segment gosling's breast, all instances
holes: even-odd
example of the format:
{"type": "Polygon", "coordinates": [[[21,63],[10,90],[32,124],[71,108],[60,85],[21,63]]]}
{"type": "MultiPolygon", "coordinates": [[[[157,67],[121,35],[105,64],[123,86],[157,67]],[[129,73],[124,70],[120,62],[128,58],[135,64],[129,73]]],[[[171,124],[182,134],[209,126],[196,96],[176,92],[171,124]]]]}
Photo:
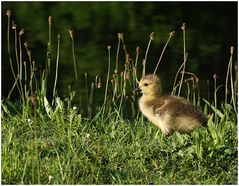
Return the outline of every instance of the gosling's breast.
{"type": "Polygon", "coordinates": [[[149,102],[151,101],[144,100],[144,98],[141,98],[139,102],[139,106],[141,111],[149,120],[150,121],[155,125],[160,128],[165,135],[167,135],[171,134],[172,130],[171,121],[171,116],[166,112],[165,111],[161,112],[159,111],[155,112],[154,103],[156,101],[149,102]]]}

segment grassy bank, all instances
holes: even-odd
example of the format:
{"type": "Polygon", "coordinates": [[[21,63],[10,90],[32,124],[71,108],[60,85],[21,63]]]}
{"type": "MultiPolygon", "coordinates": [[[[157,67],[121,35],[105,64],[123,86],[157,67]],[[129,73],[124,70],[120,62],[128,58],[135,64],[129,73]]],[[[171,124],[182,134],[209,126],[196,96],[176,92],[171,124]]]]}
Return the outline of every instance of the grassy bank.
{"type": "Polygon", "coordinates": [[[4,114],[2,117],[2,184],[49,184],[237,184],[237,133],[236,116],[232,112],[229,118],[223,115],[219,122],[215,124],[211,119],[208,124],[208,128],[199,129],[190,135],[183,135],[176,133],[167,139],[162,134],[158,128],[151,124],[141,120],[129,121],[123,119],[119,117],[117,112],[111,113],[108,120],[102,120],[98,118],[94,121],[88,121],[82,117],[74,109],[61,105],[54,111],[50,117],[39,113],[36,118],[26,118],[21,115],[17,115],[8,117],[4,114]]]}

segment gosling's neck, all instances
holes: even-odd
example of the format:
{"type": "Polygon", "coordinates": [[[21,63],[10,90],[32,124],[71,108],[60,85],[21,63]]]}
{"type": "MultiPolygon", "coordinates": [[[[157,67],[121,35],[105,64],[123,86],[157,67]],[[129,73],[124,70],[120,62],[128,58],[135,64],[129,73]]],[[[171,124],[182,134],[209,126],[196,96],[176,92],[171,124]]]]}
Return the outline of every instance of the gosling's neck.
{"type": "Polygon", "coordinates": [[[159,98],[160,96],[160,94],[158,93],[154,93],[156,94],[143,94],[141,98],[141,101],[147,102],[151,102],[152,100],[152,102],[159,98]]]}

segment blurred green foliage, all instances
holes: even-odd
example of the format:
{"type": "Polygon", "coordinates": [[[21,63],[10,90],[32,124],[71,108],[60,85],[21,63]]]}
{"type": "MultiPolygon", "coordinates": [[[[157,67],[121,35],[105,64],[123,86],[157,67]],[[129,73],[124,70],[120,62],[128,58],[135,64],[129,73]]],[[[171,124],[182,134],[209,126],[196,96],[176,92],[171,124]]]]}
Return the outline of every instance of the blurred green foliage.
{"type": "MultiPolygon", "coordinates": [[[[138,45],[140,48],[140,63],[142,62],[149,38],[150,32],[155,32],[155,37],[149,52],[146,73],[152,73],[157,62],[163,47],[168,37],[169,32],[175,30],[176,34],[170,43],[166,51],[157,73],[160,74],[165,92],[171,92],[174,77],[179,67],[183,61],[183,46],[181,26],[184,21],[187,25],[186,30],[186,49],[189,53],[189,59],[185,70],[195,73],[199,78],[202,83],[203,90],[202,95],[206,97],[206,80],[213,81],[212,74],[217,73],[219,77],[218,82],[224,82],[226,70],[229,58],[229,49],[232,44],[237,48],[237,2],[2,2],[2,93],[4,97],[6,96],[12,86],[13,82],[10,71],[6,40],[7,30],[7,21],[6,10],[11,9],[12,13],[12,17],[17,25],[17,29],[25,28],[24,40],[29,43],[32,53],[33,58],[37,63],[39,69],[46,64],[46,54],[48,38],[48,16],[52,16],[52,67],[54,72],[56,57],[57,34],[61,34],[60,60],[59,69],[60,73],[57,86],[58,91],[58,95],[62,96],[68,94],[68,85],[74,84],[74,73],[71,49],[71,42],[68,29],[74,30],[76,55],[78,74],[80,78],[79,84],[85,88],[84,73],[89,73],[89,81],[94,81],[94,78],[98,73],[105,81],[107,69],[107,45],[112,46],[112,72],[114,69],[116,52],[117,48],[117,33],[123,32],[127,49],[131,57],[135,58],[135,50],[138,45]]],[[[120,50],[120,70],[123,70],[124,60],[124,55],[123,50],[120,50]]],[[[14,45],[13,34],[10,42],[14,45]]]]}

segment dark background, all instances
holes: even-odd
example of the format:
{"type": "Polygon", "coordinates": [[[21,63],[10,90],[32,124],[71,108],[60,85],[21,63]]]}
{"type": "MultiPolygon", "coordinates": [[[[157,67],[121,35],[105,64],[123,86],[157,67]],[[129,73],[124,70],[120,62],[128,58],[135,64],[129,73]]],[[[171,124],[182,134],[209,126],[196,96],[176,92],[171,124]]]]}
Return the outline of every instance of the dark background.
{"type": "MultiPolygon", "coordinates": [[[[56,59],[56,53],[57,35],[61,33],[61,47],[59,67],[59,74],[57,88],[59,96],[63,96],[68,94],[68,85],[74,83],[74,73],[71,49],[71,41],[69,36],[68,29],[72,29],[74,31],[77,68],[80,79],[78,83],[83,86],[84,84],[84,73],[87,72],[89,76],[89,81],[94,81],[94,77],[98,74],[102,76],[103,82],[106,77],[108,59],[107,48],[108,44],[112,46],[112,71],[114,70],[116,50],[117,48],[117,33],[123,32],[127,49],[132,58],[135,59],[135,50],[138,45],[141,51],[139,61],[140,67],[143,59],[151,31],[156,33],[150,49],[148,56],[146,73],[152,73],[158,60],[163,47],[168,37],[169,32],[176,31],[175,35],[170,42],[163,58],[157,72],[161,76],[163,87],[163,93],[171,93],[174,78],[177,71],[183,60],[183,47],[181,26],[184,21],[186,24],[186,45],[189,58],[187,65],[186,70],[195,73],[200,80],[201,95],[207,97],[206,80],[209,80],[212,88],[213,78],[213,73],[218,75],[218,84],[223,84],[225,81],[225,77],[230,54],[230,46],[234,45],[237,52],[237,2],[2,2],[2,96],[6,97],[13,84],[13,79],[10,69],[7,51],[7,21],[6,10],[11,9],[12,13],[12,18],[17,25],[18,32],[21,28],[25,28],[25,33],[23,37],[23,42],[28,42],[32,52],[32,58],[36,61],[38,65],[45,65],[46,61],[46,54],[48,38],[48,16],[52,16],[52,38],[53,50],[52,54],[53,72],[56,59]]],[[[120,70],[123,70],[124,60],[123,50],[120,51],[120,70]]],[[[14,39],[11,33],[11,38],[12,50],[14,47],[14,39]]],[[[16,90],[11,98],[14,99],[18,98],[16,90]]],[[[53,77],[49,89],[53,87],[54,75],[53,77]]]]}

